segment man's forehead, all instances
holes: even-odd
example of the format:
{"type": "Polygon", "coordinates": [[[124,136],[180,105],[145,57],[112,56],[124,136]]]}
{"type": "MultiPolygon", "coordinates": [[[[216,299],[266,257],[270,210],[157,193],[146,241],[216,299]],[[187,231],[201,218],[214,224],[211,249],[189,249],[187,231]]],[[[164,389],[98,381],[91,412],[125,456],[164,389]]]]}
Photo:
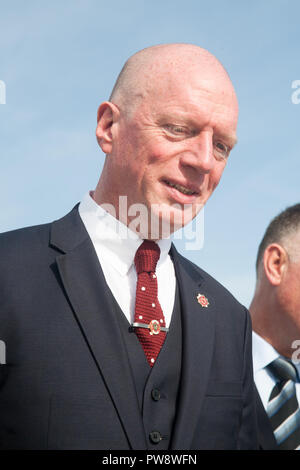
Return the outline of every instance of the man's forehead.
{"type": "Polygon", "coordinates": [[[196,103],[198,96],[201,101],[206,99],[216,104],[223,103],[237,107],[237,101],[234,89],[230,80],[226,74],[196,66],[188,67],[181,69],[174,68],[168,69],[160,69],[160,73],[150,73],[141,80],[138,87],[141,91],[140,95],[147,99],[158,101],[180,101],[185,100],[188,102],[196,103]]]}
{"type": "MultiPolygon", "coordinates": [[[[232,88],[227,89],[206,79],[204,80],[186,80],[176,79],[168,77],[167,81],[157,80],[157,85],[152,82],[144,93],[140,95],[140,110],[148,112],[161,119],[169,117],[173,115],[191,122],[206,117],[208,121],[212,118],[218,119],[222,117],[222,122],[227,123],[230,127],[237,122],[238,109],[236,97],[232,88]]],[[[235,135],[233,139],[235,142],[235,135]]]]}

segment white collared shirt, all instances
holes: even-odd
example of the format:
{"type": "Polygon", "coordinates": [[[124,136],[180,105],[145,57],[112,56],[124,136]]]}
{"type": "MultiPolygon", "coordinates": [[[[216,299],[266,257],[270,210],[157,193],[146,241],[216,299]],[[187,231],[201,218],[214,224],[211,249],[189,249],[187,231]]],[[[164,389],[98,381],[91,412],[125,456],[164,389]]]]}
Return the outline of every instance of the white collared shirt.
{"type": "MultiPolygon", "coordinates": [[[[79,206],[79,213],[93,244],[101,266],[106,281],[111,291],[130,324],[134,321],[135,302],[137,277],[134,262],[134,257],[137,250],[143,241],[139,236],[125,225],[111,215],[95,202],[88,192],[82,200],[79,206]]],[[[170,238],[157,241],[161,251],[159,260],[157,264],[156,273],[158,284],[158,299],[164,314],[167,328],[169,326],[172,314],[174,304],[176,284],[175,273],[173,263],[168,253],[171,246],[170,238]]]]}
{"type": "MultiPolygon", "coordinates": [[[[256,333],[253,330],[252,337],[253,359],[253,370],[255,383],[261,398],[263,404],[266,410],[269,397],[274,386],[276,382],[273,377],[271,373],[265,367],[281,355],[279,354],[269,343],[256,333]]],[[[296,391],[297,399],[300,406],[300,384],[296,382],[296,391]]],[[[300,363],[296,364],[294,363],[300,376],[300,363]]]]}

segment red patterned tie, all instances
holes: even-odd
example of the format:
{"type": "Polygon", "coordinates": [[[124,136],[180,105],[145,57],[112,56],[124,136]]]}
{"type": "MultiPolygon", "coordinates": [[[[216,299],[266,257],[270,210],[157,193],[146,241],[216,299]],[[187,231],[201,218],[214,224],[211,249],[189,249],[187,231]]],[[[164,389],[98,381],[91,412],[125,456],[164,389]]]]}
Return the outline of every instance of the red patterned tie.
{"type": "Polygon", "coordinates": [[[154,242],[145,239],[137,251],[134,259],[137,275],[136,303],[135,310],[135,317],[133,325],[143,348],[148,362],[151,367],[153,366],[164,342],[168,330],[165,324],[165,320],[157,295],[157,280],[155,272],[157,263],[160,256],[160,247],[154,242]]]}

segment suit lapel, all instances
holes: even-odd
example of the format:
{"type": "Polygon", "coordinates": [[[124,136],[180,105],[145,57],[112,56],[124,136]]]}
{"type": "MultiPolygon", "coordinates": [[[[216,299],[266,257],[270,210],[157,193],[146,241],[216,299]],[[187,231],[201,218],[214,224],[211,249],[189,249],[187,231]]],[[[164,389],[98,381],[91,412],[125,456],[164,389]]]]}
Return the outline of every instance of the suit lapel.
{"type": "Polygon", "coordinates": [[[199,282],[200,275],[195,270],[191,269],[190,264],[182,257],[177,252],[172,245],[171,253],[174,263],[175,271],[180,291],[182,318],[182,331],[183,349],[181,382],[179,398],[179,404],[174,428],[174,432],[172,442],[172,449],[179,450],[189,449],[192,444],[194,434],[198,421],[208,381],[213,352],[214,336],[214,324],[215,310],[213,297],[208,288],[203,281],[199,282]],[[209,303],[208,307],[202,307],[196,298],[199,293],[203,295],[208,299],[209,303]]]}
{"type": "Polygon", "coordinates": [[[146,445],[143,425],[139,408],[133,380],[118,322],[114,314],[115,310],[111,302],[111,296],[93,246],[78,213],[77,206],[73,211],[64,218],[52,224],[51,244],[63,252],[56,259],[59,273],[67,296],[72,306],[76,318],[104,381],[108,389],[131,446],[134,449],[145,449],[146,445]]]}

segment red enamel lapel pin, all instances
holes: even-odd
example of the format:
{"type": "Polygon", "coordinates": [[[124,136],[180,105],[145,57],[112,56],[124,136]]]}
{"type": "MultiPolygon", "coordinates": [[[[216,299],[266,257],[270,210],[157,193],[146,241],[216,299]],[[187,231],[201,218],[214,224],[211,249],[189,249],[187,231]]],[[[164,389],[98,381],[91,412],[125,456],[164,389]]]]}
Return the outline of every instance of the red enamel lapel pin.
{"type": "Polygon", "coordinates": [[[199,304],[203,307],[207,307],[209,306],[209,302],[207,298],[202,294],[199,293],[197,296],[197,300],[199,304]]]}

